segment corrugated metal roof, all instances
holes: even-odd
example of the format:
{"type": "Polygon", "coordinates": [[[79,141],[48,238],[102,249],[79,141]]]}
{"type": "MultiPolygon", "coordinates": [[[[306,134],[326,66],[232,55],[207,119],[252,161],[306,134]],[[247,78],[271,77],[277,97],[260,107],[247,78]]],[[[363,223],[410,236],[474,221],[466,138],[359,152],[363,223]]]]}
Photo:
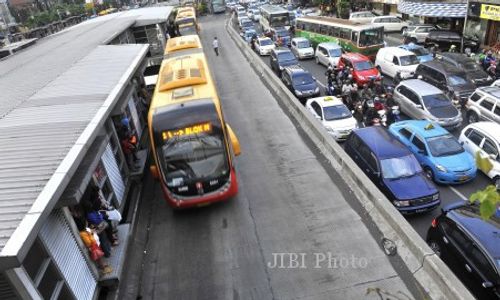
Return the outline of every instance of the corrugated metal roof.
{"type": "MultiPolygon", "coordinates": [[[[77,59],[82,53],[62,57],[64,66],[71,61],[72,66],[64,72],[49,70],[43,71],[38,69],[43,62],[26,60],[28,64],[34,63],[37,71],[48,74],[36,80],[30,76],[24,85],[22,80],[7,86],[10,97],[17,90],[22,90],[23,94],[10,101],[2,96],[0,105],[3,109],[0,123],[0,210],[0,265],[5,267],[6,263],[1,261],[5,258],[19,259],[20,251],[24,251],[23,246],[36,236],[39,227],[57,201],[99,130],[102,126],[129,80],[137,69],[147,53],[148,45],[125,45],[99,46],[83,58],[77,59]]],[[[20,65],[21,71],[13,70],[0,76],[3,93],[3,84],[26,72],[30,68],[20,65]]],[[[41,60],[56,61],[59,51],[55,49],[52,55],[42,55],[41,60]]],[[[26,59],[24,55],[15,60],[19,61],[26,59]]],[[[54,69],[59,68],[55,62],[54,69]]]]}

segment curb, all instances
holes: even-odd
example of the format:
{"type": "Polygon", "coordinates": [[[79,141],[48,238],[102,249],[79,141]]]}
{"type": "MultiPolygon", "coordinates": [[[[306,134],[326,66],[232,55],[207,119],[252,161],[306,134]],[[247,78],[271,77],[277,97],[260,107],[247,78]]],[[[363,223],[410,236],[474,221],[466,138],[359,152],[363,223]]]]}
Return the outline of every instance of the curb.
{"type": "Polygon", "coordinates": [[[322,127],[274,74],[238,35],[232,26],[233,16],[225,25],[226,29],[234,42],[248,61],[254,70],[267,84],[273,88],[273,92],[277,95],[276,100],[283,108],[287,109],[290,116],[297,125],[301,127],[314,144],[352,190],[360,203],[364,211],[372,220],[385,239],[393,241],[397,247],[396,255],[404,262],[423,292],[422,298],[429,299],[451,299],[462,300],[475,299],[461,282],[435,254],[390,202],[359,168],[356,164],[326,132],[322,127]]]}

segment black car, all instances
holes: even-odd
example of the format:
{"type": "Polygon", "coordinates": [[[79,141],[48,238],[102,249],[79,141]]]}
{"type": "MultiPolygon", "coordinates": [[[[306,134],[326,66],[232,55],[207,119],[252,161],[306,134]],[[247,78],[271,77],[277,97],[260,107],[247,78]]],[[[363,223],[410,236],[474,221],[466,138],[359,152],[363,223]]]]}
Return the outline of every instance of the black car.
{"type": "Polygon", "coordinates": [[[468,79],[465,71],[445,62],[438,60],[434,60],[419,64],[415,72],[415,77],[421,79],[442,90],[456,103],[464,104],[477,87],[470,79],[468,79]]]}
{"type": "Polygon", "coordinates": [[[315,97],[320,95],[320,89],[316,80],[310,73],[298,65],[285,67],[282,71],[282,80],[286,86],[290,89],[299,100],[304,101],[308,98],[315,97]]]}
{"type": "Polygon", "coordinates": [[[287,48],[276,48],[271,51],[270,56],[270,64],[271,68],[277,75],[281,77],[281,73],[284,67],[298,64],[298,61],[291,51],[287,48]]]}
{"type": "Polygon", "coordinates": [[[439,192],[435,186],[426,176],[417,160],[410,150],[384,128],[379,126],[373,126],[352,131],[345,144],[345,151],[380,190],[402,214],[408,214],[419,213],[429,211],[434,209],[440,205],[440,197],[439,192]]]}
{"type": "Polygon", "coordinates": [[[427,242],[434,251],[454,272],[478,299],[500,300],[500,212],[487,221],[480,218],[478,205],[461,201],[447,206],[442,209],[442,213],[433,220],[427,235],[427,242]]]}
{"type": "Polygon", "coordinates": [[[444,62],[448,63],[455,66],[460,69],[466,72],[466,77],[478,86],[488,86],[493,83],[494,79],[485,72],[480,65],[476,63],[473,59],[468,57],[463,54],[457,53],[444,52],[438,55],[437,58],[444,62]]]}
{"type": "MultiPolygon", "coordinates": [[[[425,45],[428,46],[436,45],[441,50],[446,50],[450,49],[451,45],[455,45],[459,50],[462,42],[462,37],[457,32],[449,31],[437,30],[435,31],[431,31],[424,41],[425,45]]],[[[464,48],[470,48],[474,52],[478,50],[479,44],[475,41],[471,39],[464,38],[464,48]]]]}

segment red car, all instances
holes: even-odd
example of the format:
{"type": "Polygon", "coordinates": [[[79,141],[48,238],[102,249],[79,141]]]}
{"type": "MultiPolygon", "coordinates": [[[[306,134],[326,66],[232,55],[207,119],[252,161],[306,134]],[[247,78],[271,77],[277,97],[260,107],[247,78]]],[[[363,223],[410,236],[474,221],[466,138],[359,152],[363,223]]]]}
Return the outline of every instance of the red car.
{"type": "Polygon", "coordinates": [[[358,53],[343,53],[338,65],[344,68],[346,67],[353,68],[353,79],[357,85],[361,86],[364,84],[369,82],[373,78],[376,80],[381,80],[382,77],[379,71],[368,57],[358,53]]]}

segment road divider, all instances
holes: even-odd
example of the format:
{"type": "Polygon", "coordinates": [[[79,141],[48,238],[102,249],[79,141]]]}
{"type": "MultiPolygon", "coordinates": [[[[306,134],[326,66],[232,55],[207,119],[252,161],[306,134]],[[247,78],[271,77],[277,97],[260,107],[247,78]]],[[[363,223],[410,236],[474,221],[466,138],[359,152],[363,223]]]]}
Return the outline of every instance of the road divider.
{"type": "Polygon", "coordinates": [[[226,24],[226,28],[230,36],[246,58],[256,73],[260,75],[264,82],[274,93],[279,104],[286,110],[296,125],[302,129],[335,169],[351,189],[362,206],[364,214],[371,219],[383,236],[380,242],[381,247],[387,241],[393,241],[398,249],[395,253],[406,265],[421,288],[422,294],[418,299],[443,299],[466,300],[474,298],[461,282],[435,254],[404,218],[344,151],[338,144],[311,115],[273,72],[237,33],[232,25],[232,17],[226,24]]]}

